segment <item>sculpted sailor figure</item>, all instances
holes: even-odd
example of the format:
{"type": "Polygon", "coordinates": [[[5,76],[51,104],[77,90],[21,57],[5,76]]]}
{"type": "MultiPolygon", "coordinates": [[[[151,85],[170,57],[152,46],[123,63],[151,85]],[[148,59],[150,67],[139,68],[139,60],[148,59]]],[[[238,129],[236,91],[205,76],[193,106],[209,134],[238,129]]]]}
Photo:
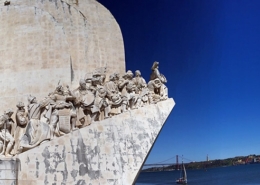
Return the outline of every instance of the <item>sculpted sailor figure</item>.
{"type": "Polygon", "coordinates": [[[150,80],[153,80],[157,78],[163,83],[167,83],[167,81],[164,75],[159,72],[159,62],[155,61],[152,66],[151,70],[152,70],[150,77],[150,80]]]}
{"type": "Polygon", "coordinates": [[[11,157],[11,151],[14,143],[14,139],[12,133],[13,126],[14,122],[12,118],[11,117],[13,113],[12,109],[7,111],[5,111],[3,115],[0,118],[0,153],[1,151],[0,155],[4,155],[7,157],[11,157]]]}
{"type": "Polygon", "coordinates": [[[141,72],[138,70],[136,70],[135,73],[135,78],[134,76],[133,80],[136,86],[136,93],[139,94],[139,98],[140,97],[142,101],[141,104],[142,106],[148,103],[148,95],[149,91],[147,87],[147,85],[145,79],[141,76],[141,72]]]}
{"type": "Polygon", "coordinates": [[[146,83],[145,79],[141,76],[141,72],[138,70],[136,70],[135,73],[135,78],[134,76],[133,80],[136,86],[138,93],[142,91],[142,89],[146,87],[146,83]]]}
{"type": "Polygon", "coordinates": [[[121,94],[120,94],[116,80],[117,80],[117,74],[112,74],[109,76],[109,80],[110,81],[106,82],[105,87],[111,110],[110,111],[110,115],[116,115],[121,113],[121,109],[122,101],[121,94]]]}
{"type": "Polygon", "coordinates": [[[117,73],[114,73],[114,83],[118,86],[119,81],[120,77],[121,76],[117,73]]]}
{"type": "Polygon", "coordinates": [[[93,106],[94,107],[97,109],[98,109],[99,119],[100,120],[104,119],[109,118],[110,108],[110,106],[108,102],[106,89],[102,86],[99,86],[97,90],[93,106]],[[101,115],[102,111],[104,114],[105,115],[101,115]]]}
{"type": "Polygon", "coordinates": [[[105,74],[102,74],[98,72],[95,72],[92,77],[91,79],[86,79],[91,81],[91,84],[89,88],[94,95],[95,96],[95,100],[94,101],[92,106],[91,104],[91,120],[92,122],[95,121],[102,119],[102,117],[100,117],[102,111],[103,113],[104,111],[104,118],[108,118],[108,116],[110,108],[108,102],[106,98],[106,91],[103,86],[105,77],[105,74]]]}
{"type": "MultiPolygon", "coordinates": [[[[160,100],[164,100],[168,99],[168,88],[163,84],[167,83],[167,81],[164,75],[159,72],[159,62],[156,62],[156,60],[153,64],[152,68],[152,72],[150,76],[150,81],[152,81],[156,79],[158,79],[161,83],[161,85],[159,89],[156,90],[158,91],[154,93],[161,95],[160,100]]],[[[156,84],[158,84],[157,81],[156,84]]]]}
{"type": "Polygon", "coordinates": [[[88,117],[92,116],[91,115],[91,104],[92,106],[95,98],[95,97],[93,93],[89,90],[84,79],[81,79],[79,82],[79,87],[73,91],[73,93],[76,98],[74,102],[75,104],[77,115],[77,126],[80,127],[84,127],[90,124],[91,122],[88,117]]]}
{"type": "Polygon", "coordinates": [[[25,110],[25,106],[23,102],[19,102],[16,106],[17,106],[16,119],[16,126],[14,134],[15,143],[13,151],[13,154],[17,154],[21,152],[20,149],[20,141],[22,137],[25,133],[25,131],[28,121],[28,116],[26,111],[25,110]]]}
{"type": "Polygon", "coordinates": [[[91,78],[85,79],[87,80],[85,81],[90,83],[89,90],[92,91],[93,94],[96,95],[96,92],[99,87],[99,86],[103,86],[104,81],[105,77],[105,75],[98,72],[94,72],[91,78]]]}
{"type": "Polygon", "coordinates": [[[28,113],[29,121],[26,128],[25,133],[22,138],[20,142],[20,150],[24,151],[28,149],[32,148],[38,145],[45,140],[49,140],[50,138],[50,128],[48,124],[44,122],[40,121],[41,114],[43,110],[48,103],[47,101],[42,101],[38,103],[36,99],[36,97],[29,95],[28,98],[29,105],[28,106],[28,113]]]}
{"type": "Polygon", "coordinates": [[[51,132],[51,137],[55,136],[53,135],[60,136],[70,132],[71,130],[75,130],[76,128],[76,111],[72,101],[73,101],[77,98],[70,92],[68,86],[66,92],[64,89],[62,85],[58,85],[55,90],[53,94],[50,95],[50,97],[53,101],[52,104],[52,108],[53,112],[52,112],[50,120],[51,132]]]}
{"type": "Polygon", "coordinates": [[[161,98],[162,96],[160,94],[160,90],[163,84],[161,82],[157,77],[156,79],[152,80],[149,81],[147,86],[149,90],[149,96],[148,94],[149,99],[149,103],[153,104],[158,102],[162,100],[161,98]]]}
{"type": "Polygon", "coordinates": [[[138,108],[141,104],[141,100],[138,94],[136,94],[137,90],[135,83],[133,80],[133,74],[131,70],[128,70],[125,76],[127,81],[127,83],[125,87],[126,89],[127,94],[128,104],[130,108],[131,109],[138,108]]]}
{"type": "Polygon", "coordinates": [[[128,105],[129,105],[128,102],[128,93],[126,89],[127,84],[129,83],[127,75],[127,73],[125,73],[118,81],[118,88],[121,94],[122,102],[121,111],[123,112],[127,111],[128,105]]]}

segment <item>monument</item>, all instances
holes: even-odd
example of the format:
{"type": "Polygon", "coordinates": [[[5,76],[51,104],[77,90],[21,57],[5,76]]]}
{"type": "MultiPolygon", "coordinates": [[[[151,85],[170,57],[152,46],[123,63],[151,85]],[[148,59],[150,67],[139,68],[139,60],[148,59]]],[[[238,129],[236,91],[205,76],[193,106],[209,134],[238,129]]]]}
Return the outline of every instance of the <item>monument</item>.
{"type": "Polygon", "coordinates": [[[0,92],[1,113],[0,118],[0,184],[9,185],[99,185],[110,184],[117,185],[130,185],[134,183],[162,127],[175,104],[172,98],[168,98],[168,90],[166,86],[166,77],[158,71],[159,62],[153,62],[151,69],[151,75],[148,82],[142,77],[140,71],[136,70],[134,75],[132,71],[125,69],[123,40],[120,29],[110,12],[95,0],[70,0],[66,1],[56,0],[14,0],[12,1],[0,1],[0,38],[2,42],[0,46],[0,57],[1,61],[0,74],[1,85],[0,92]]]}

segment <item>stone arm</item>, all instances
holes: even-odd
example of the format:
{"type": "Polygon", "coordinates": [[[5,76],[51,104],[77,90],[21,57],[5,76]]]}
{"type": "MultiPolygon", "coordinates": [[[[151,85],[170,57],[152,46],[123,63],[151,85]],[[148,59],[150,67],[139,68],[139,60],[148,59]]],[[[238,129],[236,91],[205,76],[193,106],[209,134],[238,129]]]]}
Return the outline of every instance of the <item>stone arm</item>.
{"type": "MultiPolygon", "coordinates": [[[[73,107],[73,104],[71,102],[61,101],[59,102],[55,102],[55,104],[52,104],[52,108],[54,109],[58,109],[69,108],[73,107]]],[[[75,99],[74,97],[73,100],[75,99]]]]}
{"type": "Polygon", "coordinates": [[[75,100],[74,101],[74,105],[76,106],[80,106],[83,101],[82,96],[77,96],[75,100]]]}
{"type": "Polygon", "coordinates": [[[129,81],[127,80],[120,80],[118,85],[119,89],[123,89],[124,86],[127,85],[129,81]]]}
{"type": "Polygon", "coordinates": [[[45,99],[39,102],[39,104],[41,109],[46,107],[49,103],[49,100],[47,99],[45,99]]]}

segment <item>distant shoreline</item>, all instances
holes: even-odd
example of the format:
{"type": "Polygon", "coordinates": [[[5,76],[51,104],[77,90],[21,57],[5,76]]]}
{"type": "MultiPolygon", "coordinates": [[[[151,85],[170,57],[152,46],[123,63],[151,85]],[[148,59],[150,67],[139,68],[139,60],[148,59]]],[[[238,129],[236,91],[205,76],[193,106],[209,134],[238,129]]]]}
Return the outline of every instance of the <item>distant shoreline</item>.
{"type": "MultiPolygon", "coordinates": [[[[205,169],[205,170],[209,168],[219,167],[234,166],[239,165],[258,164],[260,163],[260,155],[258,155],[252,154],[254,155],[243,156],[239,156],[231,158],[224,159],[220,159],[205,161],[195,162],[185,163],[185,168],[188,169],[205,169]]],[[[165,171],[171,171],[180,169],[180,165],[174,164],[175,165],[170,165],[162,167],[153,167],[142,170],[142,172],[146,172],[165,171]]]]}

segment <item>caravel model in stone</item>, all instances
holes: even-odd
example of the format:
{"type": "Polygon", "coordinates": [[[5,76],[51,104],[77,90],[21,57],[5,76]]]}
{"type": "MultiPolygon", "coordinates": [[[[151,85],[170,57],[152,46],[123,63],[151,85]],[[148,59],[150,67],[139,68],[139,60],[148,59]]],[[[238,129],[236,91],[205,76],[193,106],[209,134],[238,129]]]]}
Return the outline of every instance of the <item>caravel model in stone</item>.
{"type": "Polygon", "coordinates": [[[0,47],[0,57],[4,59],[0,75],[3,87],[0,92],[0,103],[3,103],[4,112],[0,117],[0,184],[36,185],[59,184],[87,185],[102,184],[117,184],[122,185],[133,184],[163,125],[175,104],[173,100],[168,98],[168,90],[165,84],[167,80],[158,70],[159,62],[153,62],[150,82],[146,83],[139,70],[135,70],[135,75],[129,70],[124,73],[125,64],[122,58],[122,37],[119,28],[110,13],[95,0],[75,1],[65,1],[25,0],[21,2],[14,0],[0,5],[0,35],[3,39],[4,47],[0,47]],[[105,25],[95,24],[98,15],[98,22],[110,21],[109,29],[100,29],[105,25]],[[119,43],[118,56],[111,49],[113,45],[119,43]],[[5,55],[13,50],[22,53],[15,55],[5,55]],[[14,102],[16,102],[15,119],[12,119],[14,102]],[[110,34],[108,44],[102,33],[110,34]],[[22,15],[15,20],[13,16],[22,15]],[[104,45],[95,45],[98,41],[104,45]],[[94,49],[107,51],[102,53],[94,49]],[[116,34],[111,35],[112,31],[116,31],[116,34]],[[95,58],[98,53],[101,58],[95,58]],[[24,103],[27,98],[27,107],[24,103]],[[108,19],[106,15],[111,15],[108,19]],[[96,61],[101,61],[98,65],[96,61]]]}

